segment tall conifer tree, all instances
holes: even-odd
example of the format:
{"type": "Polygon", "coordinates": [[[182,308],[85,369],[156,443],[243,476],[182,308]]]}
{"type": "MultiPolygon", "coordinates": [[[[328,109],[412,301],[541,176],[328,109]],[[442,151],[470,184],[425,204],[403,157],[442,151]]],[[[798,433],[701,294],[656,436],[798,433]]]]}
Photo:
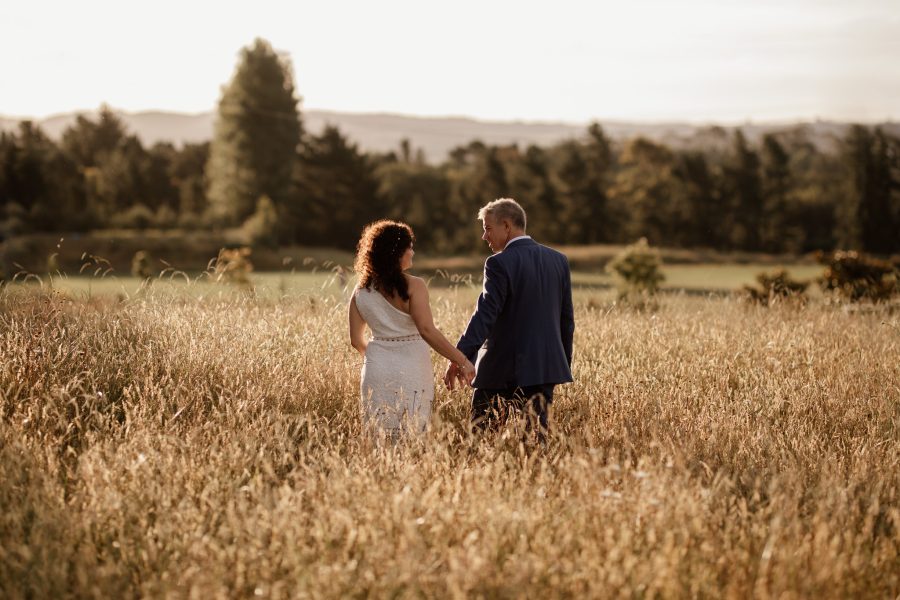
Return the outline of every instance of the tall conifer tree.
{"type": "Polygon", "coordinates": [[[302,129],[291,66],[287,58],[278,54],[267,41],[258,38],[253,45],[241,50],[239,63],[231,82],[223,88],[207,170],[210,208],[214,217],[222,223],[234,225],[243,221],[253,213],[260,196],[268,196],[277,208],[284,208],[294,196],[293,171],[297,162],[302,129]]]}
{"type": "Polygon", "coordinates": [[[846,246],[877,253],[887,254],[898,248],[897,226],[891,205],[892,196],[900,186],[892,173],[897,167],[896,149],[892,147],[892,141],[879,127],[872,131],[862,125],[853,125],[843,141],[843,156],[849,176],[849,193],[840,211],[842,230],[838,236],[846,246]]]}
{"type": "Polygon", "coordinates": [[[760,230],[762,221],[763,205],[759,155],[750,147],[741,129],[735,131],[731,155],[727,159],[724,172],[726,188],[731,200],[732,218],[730,225],[732,245],[739,249],[754,251],[760,249],[760,230]]]}
{"type": "Polygon", "coordinates": [[[761,218],[760,241],[762,249],[771,252],[781,251],[785,245],[783,224],[785,219],[792,185],[790,167],[790,156],[774,134],[766,134],[763,139],[760,159],[762,172],[763,207],[761,218]]]}

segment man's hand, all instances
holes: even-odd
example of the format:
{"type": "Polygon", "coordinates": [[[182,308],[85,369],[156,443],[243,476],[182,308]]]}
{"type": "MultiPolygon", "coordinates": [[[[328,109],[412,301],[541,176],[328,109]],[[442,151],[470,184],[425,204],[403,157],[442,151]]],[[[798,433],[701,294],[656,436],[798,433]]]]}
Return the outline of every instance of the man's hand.
{"type": "Polygon", "coordinates": [[[465,386],[471,387],[476,375],[476,370],[473,364],[467,359],[464,364],[460,366],[457,370],[460,383],[465,386]]]}

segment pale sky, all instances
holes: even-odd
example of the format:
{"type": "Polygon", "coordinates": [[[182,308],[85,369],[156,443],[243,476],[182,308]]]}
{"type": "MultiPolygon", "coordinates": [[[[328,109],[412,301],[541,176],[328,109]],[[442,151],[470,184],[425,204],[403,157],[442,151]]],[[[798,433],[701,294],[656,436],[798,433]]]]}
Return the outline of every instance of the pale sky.
{"type": "Polygon", "coordinates": [[[213,111],[223,85],[231,78],[240,48],[262,36],[291,57],[301,108],[436,116],[459,115],[485,119],[581,122],[603,120],[734,122],[827,119],[873,122],[900,118],[900,0],[745,0],[527,1],[457,0],[439,3],[426,0],[206,1],[2,0],[0,16],[0,115],[37,117],[97,107],[104,102],[119,110],[213,111]]]}

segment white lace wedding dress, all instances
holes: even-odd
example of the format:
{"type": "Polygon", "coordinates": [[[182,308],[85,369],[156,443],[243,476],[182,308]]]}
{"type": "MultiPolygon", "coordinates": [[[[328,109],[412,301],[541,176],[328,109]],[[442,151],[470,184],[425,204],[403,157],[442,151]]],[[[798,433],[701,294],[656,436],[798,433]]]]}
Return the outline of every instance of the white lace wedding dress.
{"type": "Polygon", "coordinates": [[[425,431],[430,419],[434,392],[434,381],[429,347],[419,334],[411,316],[395,307],[377,291],[363,288],[355,292],[357,308],[374,335],[368,344],[361,373],[361,386],[362,416],[367,425],[394,438],[405,432],[419,434],[425,431]]]}

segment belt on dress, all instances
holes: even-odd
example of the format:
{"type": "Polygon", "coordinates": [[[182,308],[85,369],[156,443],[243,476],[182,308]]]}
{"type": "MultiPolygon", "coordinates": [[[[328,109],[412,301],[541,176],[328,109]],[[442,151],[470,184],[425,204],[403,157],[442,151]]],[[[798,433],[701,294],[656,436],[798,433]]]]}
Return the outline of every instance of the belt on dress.
{"type": "Polygon", "coordinates": [[[392,342],[400,342],[421,340],[423,338],[418,334],[413,334],[415,335],[410,335],[398,337],[387,337],[373,336],[372,339],[377,341],[392,342]]]}

